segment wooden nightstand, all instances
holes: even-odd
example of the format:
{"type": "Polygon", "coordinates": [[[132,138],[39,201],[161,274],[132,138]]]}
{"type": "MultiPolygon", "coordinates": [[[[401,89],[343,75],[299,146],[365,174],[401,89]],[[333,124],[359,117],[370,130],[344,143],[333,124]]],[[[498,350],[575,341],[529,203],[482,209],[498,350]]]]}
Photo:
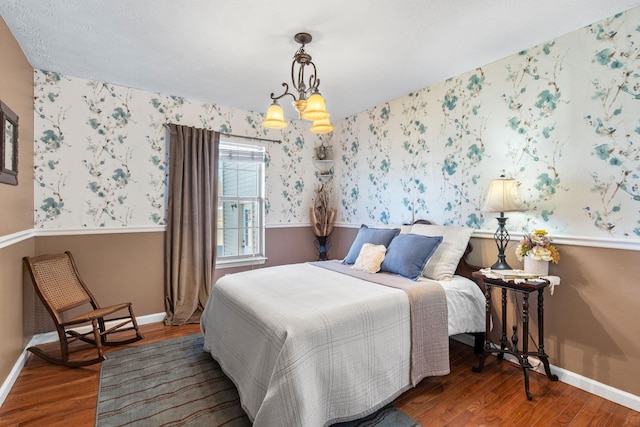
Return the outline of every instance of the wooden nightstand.
{"type": "Polygon", "coordinates": [[[488,355],[494,353],[498,354],[498,359],[504,359],[504,353],[510,354],[517,358],[524,372],[525,391],[528,399],[532,400],[529,384],[529,370],[533,368],[528,359],[529,356],[536,356],[543,363],[546,375],[552,381],[557,381],[558,377],[551,373],[547,354],[544,350],[544,301],[543,290],[549,285],[549,281],[533,281],[529,280],[517,283],[513,280],[488,278],[480,272],[473,272],[472,275],[479,280],[481,287],[484,283],[486,302],[486,330],[484,347],[480,356],[479,365],[473,368],[473,372],[479,372],[483,369],[485,360],[488,355]],[[522,350],[518,350],[518,335],[517,326],[513,325],[513,332],[510,343],[507,337],[506,325],[507,299],[507,290],[522,293],[523,297],[522,312],[522,350]],[[500,341],[500,348],[494,348],[494,343],[490,340],[491,324],[491,289],[494,286],[502,289],[502,335],[500,341]],[[537,351],[529,351],[529,297],[531,293],[538,291],[538,346],[537,351]]]}

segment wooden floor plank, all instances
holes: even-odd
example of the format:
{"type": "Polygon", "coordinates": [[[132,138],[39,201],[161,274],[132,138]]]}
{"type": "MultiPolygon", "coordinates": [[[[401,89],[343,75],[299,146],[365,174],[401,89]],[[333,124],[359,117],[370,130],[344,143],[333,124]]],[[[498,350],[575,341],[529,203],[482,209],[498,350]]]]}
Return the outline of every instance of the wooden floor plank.
{"type": "Polygon", "coordinates": [[[567,386],[566,384],[558,383],[558,385],[550,395],[555,396],[551,405],[536,411],[532,414],[530,427],[546,427],[550,425],[555,425],[556,419],[573,400],[576,396],[572,386],[567,386]]]}
{"type": "Polygon", "coordinates": [[[571,421],[568,425],[570,427],[581,427],[589,425],[596,425],[592,423],[594,419],[603,400],[594,395],[590,395],[580,409],[575,415],[571,421]]]}
{"type": "Polygon", "coordinates": [[[572,422],[575,417],[585,404],[588,399],[591,395],[583,390],[576,389],[574,398],[555,418],[555,425],[560,426],[564,425],[568,425],[572,422]]]}
{"type": "MultiPolygon", "coordinates": [[[[488,357],[482,373],[473,373],[470,368],[478,362],[472,348],[451,339],[450,344],[451,373],[447,376],[428,378],[396,399],[394,404],[425,427],[450,426],[480,426],[521,425],[544,426],[555,425],[640,426],[640,413],[559,382],[551,382],[543,375],[531,372],[531,390],[534,396],[533,401],[528,401],[524,391],[522,369],[507,361],[498,361],[494,356],[488,357]]],[[[73,369],[52,365],[30,354],[25,366],[0,410],[0,426],[31,426],[94,427],[99,381],[99,365],[73,369]]],[[[140,326],[146,339],[123,347],[107,348],[107,352],[199,332],[199,324],[172,327],[159,323],[140,326]]],[[[48,348],[56,349],[56,344],[49,344],[48,348]]],[[[81,350],[78,355],[86,354],[86,350],[81,350]]]]}
{"type": "Polygon", "coordinates": [[[635,427],[640,426],[640,412],[627,410],[625,407],[622,411],[626,412],[625,422],[621,425],[624,427],[629,427],[633,426],[635,427]]]}

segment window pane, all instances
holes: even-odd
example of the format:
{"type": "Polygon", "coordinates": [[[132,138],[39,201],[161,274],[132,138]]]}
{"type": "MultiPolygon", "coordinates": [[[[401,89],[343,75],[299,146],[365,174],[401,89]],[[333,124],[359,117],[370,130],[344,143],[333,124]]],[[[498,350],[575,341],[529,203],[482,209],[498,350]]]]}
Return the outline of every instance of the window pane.
{"type": "Polygon", "coordinates": [[[219,204],[218,233],[218,252],[219,256],[227,256],[250,255],[259,253],[260,245],[260,240],[259,201],[224,201],[219,204]]]}
{"type": "Polygon", "coordinates": [[[258,188],[257,183],[258,172],[256,169],[256,165],[250,165],[253,166],[253,170],[246,169],[238,171],[238,195],[246,197],[256,197],[258,188]]]}
{"type": "Polygon", "coordinates": [[[251,255],[252,254],[260,254],[259,245],[259,233],[260,231],[258,227],[252,227],[245,230],[246,234],[245,243],[246,241],[245,250],[245,254],[251,255]]]}
{"type": "Polygon", "coordinates": [[[219,171],[220,191],[222,196],[229,197],[257,197],[259,188],[258,183],[258,179],[260,172],[261,165],[254,163],[224,161],[219,171]]]}
{"type": "Polygon", "coordinates": [[[225,201],[219,204],[222,206],[222,223],[224,228],[238,228],[238,201],[225,201]]]}
{"type": "Polygon", "coordinates": [[[243,251],[243,254],[249,255],[257,253],[257,247],[259,239],[259,234],[256,232],[257,228],[257,207],[258,207],[256,202],[244,202],[241,204],[242,214],[241,220],[242,222],[240,227],[242,235],[242,239],[241,243],[243,251]]]}
{"type": "Polygon", "coordinates": [[[220,186],[221,184],[220,192],[222,196],[228,196],[232,197],[238,195],[238,172],[235,166],[238,163],[232,162],[223,162],[222,166],[220,169],[219,174],[220,186]]]}
{"type": "Polygon", "coordinates": [[[239,255],[238,234],[238,228],[225,228],[223,231],[223,248],[221,256],[234,256],[239,255]]]}

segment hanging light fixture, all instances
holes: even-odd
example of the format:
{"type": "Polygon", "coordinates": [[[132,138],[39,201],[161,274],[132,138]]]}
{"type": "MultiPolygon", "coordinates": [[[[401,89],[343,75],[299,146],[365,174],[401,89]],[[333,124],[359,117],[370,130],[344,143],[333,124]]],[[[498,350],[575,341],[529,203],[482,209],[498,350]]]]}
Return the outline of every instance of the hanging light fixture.
{"type": "Polygon", "coordinates": [[[319,91],[320,80],[317,76],[316,65],[312,62],[312,58],[304,49],[306,44],[312,41],[311,35],[307,33],[299,33],[294,36],[294,40],[301,45],[294,55],[291,70],[291,77],[293,88],[297,93],[297,97],[289,91],[289,83],[282,83],[285,89],[281,95],[277,96],[272,92],[270,96],[273,101],[269,108],[265,119],[262,123],[266,128],[281,129],[288,126],[282,108],[277,101],[289,94],[293,99],[293,103],[301,119],[312,121],[311,132],[316,133],[328,133],[334,129],[329,120],[330,115],[326,110],[326,103],[319,91]],[[310,72],[307,82],[306,67],[309,67],[310,72]]]}

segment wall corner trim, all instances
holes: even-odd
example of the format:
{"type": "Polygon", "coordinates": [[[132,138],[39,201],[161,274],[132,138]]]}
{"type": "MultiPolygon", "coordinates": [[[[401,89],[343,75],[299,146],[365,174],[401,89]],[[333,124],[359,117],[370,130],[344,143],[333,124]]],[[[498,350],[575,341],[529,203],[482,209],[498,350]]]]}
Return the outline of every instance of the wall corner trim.
{"type": "Polygon", "coordinates": [[[36,233],[35,229],[31,229],[29,230],[25,230],[18,232],[10,234],[11,235],[0,236],[0,249],[19,243],[22,241],[35,237],[36,233]]]}

